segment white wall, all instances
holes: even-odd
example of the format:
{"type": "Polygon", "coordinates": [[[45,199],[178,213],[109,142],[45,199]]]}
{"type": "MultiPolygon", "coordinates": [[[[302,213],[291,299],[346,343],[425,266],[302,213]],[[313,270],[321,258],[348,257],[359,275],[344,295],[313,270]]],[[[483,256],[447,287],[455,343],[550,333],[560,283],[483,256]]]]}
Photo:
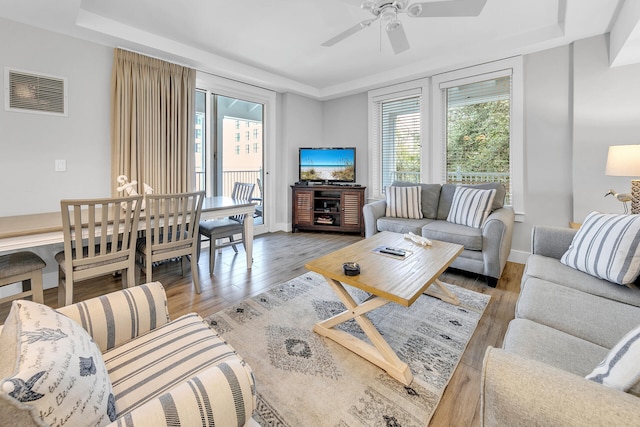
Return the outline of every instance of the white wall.
{"type": "Polygon", "coordinates": [[[323,124],[324,146],[351,147],[356,147],[356,182],[363,185],[366,183],[368,175],[368,128],[367,123],[368,117],[367,94],[363,93],[323,102],[323,124]]]}
{"type": "Polygon", "coordinates": [[[277,139],[276,198],[275,202],[277,207],[276,217],[277,229],[286,230],[291,230],[291,193],[290,186],[298,180],[298,147],[324,146],[322,102],[291,93],[286,93],[279,96],[279,108],[280,126],[277,139]]]}
{"type": "Polygon", "coordinates": [[[610,196],[605,198],[604,195],[611,187],[621,193],[630,193],[631,189],[630,183],[631,177],[612,177],[604,175],[608,148],[611,145],[621,145],[640,144],[640,64],[636,64],[613,68],[609,67],[608,37],[598,36],[576,42],[574,48],[574,79],[573,178],[573,220],[581,222],[590,211],[595,210],[606,212],[623,212],[622,204],[610,196]]]}
{"type": "Polygon", "coordinates": [[[3,184],[0,216],[4,216],[60,210],[59,200],[63,198],[106,197],[110,195],[110,106],[109,95],[113,49],[8,21],[0,19],[0,39],[6,41],[0,44],[0,68],[8,67],[67,78],[68,92],[68,116],[64,117],[4,111],[4,90],[0,115],[0,180],[3,184]],[[57,158],[66,160],[67,172],[54,172],[54,162],[57,158]]]}
{"type": "MultiPolygon", "coordinates": [[[[0,182],[2,182],[0,216],[7,216],[60,210],[59,200],[65,198],[106,197],[110,195],[110,107],[109,94],[113,49],[9,21],[0,19],[0,68],[4,74],[5,67],[67,78],[68,92],[68,116],[64,117],[4,111],[4,89],[0,106],[0,182]],[[54,172],[55,159],[66,159],[67,172],[54,172]]],[[[33,248],[45,261],[44,280],[46,288],[57,286],[57,265],[53,257],[62,248],[62,244],[33,248]]],[[[0,297],[19,291],[17,285],[1,288],[0,297]]]]}

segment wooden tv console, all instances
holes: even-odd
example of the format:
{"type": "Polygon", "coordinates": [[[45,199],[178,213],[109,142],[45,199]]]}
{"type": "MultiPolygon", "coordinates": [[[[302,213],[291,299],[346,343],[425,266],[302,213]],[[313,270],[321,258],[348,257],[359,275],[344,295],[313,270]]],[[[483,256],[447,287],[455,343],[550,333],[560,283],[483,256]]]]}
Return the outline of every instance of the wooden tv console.
{"type": "Polygon", "coordinates": [[[356,232],[364,236],[364,224],[362,210],[364,204],[366,187],[349,185],[292,185],[292,231],[303,230],[350,232],[356,232]]]}

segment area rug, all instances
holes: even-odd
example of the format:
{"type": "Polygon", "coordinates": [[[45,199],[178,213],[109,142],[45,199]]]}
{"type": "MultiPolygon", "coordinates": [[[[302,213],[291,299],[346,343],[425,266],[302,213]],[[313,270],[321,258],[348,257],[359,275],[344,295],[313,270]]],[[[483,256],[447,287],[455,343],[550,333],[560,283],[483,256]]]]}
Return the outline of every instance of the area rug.
{"type": "MultiPolygon", "coordinates": [[[[313,332],[313,325],[346,309],[321,275],[309,272],[230,308],[210,316],[204,320],[225,339],[254,370],[259,407],[253,418],[262,426],[334,426],[338,427],[373,426],[427,426],[489,300],[489,296],[451,285],[446,286],[460,298],[461,306],[454,306],[424,294],[409,308],[392,303],[366,314],[402,360],[408,364],[415,377],[408,387],[392,378],[381,369],[332,341],[313,332]]],[[[366,336],[355,321],[351,320],[338,326],[361,339],[366,336]]],[[[346,286],[356,301],[362,301],[368,297],[368,293],[346,286]]]]}

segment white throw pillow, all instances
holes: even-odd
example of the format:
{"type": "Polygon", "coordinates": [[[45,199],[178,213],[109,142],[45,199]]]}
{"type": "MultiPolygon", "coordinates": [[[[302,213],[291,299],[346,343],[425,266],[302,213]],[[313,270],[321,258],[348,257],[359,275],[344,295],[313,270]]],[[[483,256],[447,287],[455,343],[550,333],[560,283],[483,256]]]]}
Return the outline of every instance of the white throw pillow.
{"type": "Polygon", "coordinates": [[[610,351],[607,356],[590,374],[585,377],[587,379],[621,391],[627,391],[640,380],[640,325],[624,336],[610,351]]]}
{"type": "Polygon", "coordinates": [[[116,419],[115,401],[111,383],[100,350],[87,332],[77,323],[47,306],[29,301],[21,300],[13,302],[0,337],[1,350],[0,373],[0,404],[4,413],[11,409],[30,414],[36,423],[48,425],[68,425],[103,426],[116,419]]]}
{"type": "Polygon", "coordinates": [[[403,187],[395,186],[388,186],[386,189],[386,216],[400,218],[419,219],[423,218],[421,207],[421,188],[418,186],[403,187]]]}
{"type": "Polygon", "coordinates": [[[488,190],[484,189],[476,189],[462,186],[458,186],[455,190],[452,202],[447,219],[448,222],[476,228],[480,228],[490,213],[492,204],[496,193],[495,189],[488,190]]]}
{"type": "Polygon", "coordinates": [[[591,212],[586,218],[574,237],[569,249],[563,254],[560,261],[565,265],[599,278],[622,285],[629,285],[633,283],[640,273],[640,215],[606,214],[591,212]]]}

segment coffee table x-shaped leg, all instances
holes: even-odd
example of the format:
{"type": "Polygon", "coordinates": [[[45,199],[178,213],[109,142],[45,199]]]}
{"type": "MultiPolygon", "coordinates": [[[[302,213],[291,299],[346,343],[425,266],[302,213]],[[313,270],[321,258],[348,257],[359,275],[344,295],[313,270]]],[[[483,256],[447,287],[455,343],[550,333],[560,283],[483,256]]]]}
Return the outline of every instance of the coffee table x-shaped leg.
{"type": "Polygon", "coordinates": [[[359,304],[353,299],[340,281],[324,276],[327,281],[347,309],[343,312],[318,323],[314,327],[315,332],[336,342],[386,371],[389,375],[404,384],[409,385],[414,377],[408,365],[400,359],[373,324],[364,314],[388,304],[390,301],[378,296],[372,295],[367,299],[359,304]],[[334,327],[351,319],[355,320],[372,343],[372,345],[345,332],[334,327]]]}

